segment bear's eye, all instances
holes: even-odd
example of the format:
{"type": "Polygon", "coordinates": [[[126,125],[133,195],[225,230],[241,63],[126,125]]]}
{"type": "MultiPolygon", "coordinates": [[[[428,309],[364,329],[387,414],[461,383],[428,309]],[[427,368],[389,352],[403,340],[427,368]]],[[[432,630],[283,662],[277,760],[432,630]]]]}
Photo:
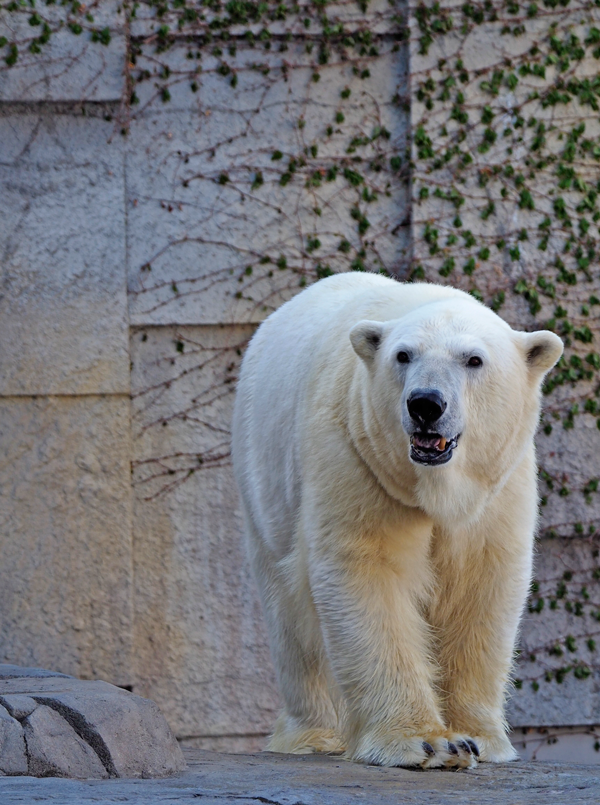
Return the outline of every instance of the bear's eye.
{"type": "Polygon", "coordinates": [[[478,356],[473,356],[468,360],[467,365],[471,367],[480,367],[483,363],[482,359],[478,356]]]}
{"type": "Polygon", "coordinates": [[[403,351],[400,351],[397,355],[397,361],[402,364],[406,364],[410,362],[410,358],[407,352],[403,351]]]}

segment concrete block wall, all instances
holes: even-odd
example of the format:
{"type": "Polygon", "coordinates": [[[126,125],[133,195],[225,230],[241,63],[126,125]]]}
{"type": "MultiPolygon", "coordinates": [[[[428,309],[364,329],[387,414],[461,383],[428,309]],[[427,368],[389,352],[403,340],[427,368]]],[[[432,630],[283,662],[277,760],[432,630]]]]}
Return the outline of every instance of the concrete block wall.
{"type": "MultiPolygon", "coordinates": [[[[449,216],[438,198],[418,196],[427,169],[410,150],[410,128],[438,126],[418,89],[442,58],[451,59],[448,40],[435,42],[429,54],[419,54],[422,32],[407,8],[378,0],[366,6],[344,1],[321,8],[308,4],[262,12],[189,3],[187,16],[174,3],[125,5],[93,1],[83,9],[39,3],[33,25],[31,9],[0,10],[0,35],[7,38],[0,62],[0,434],[1,518],[0,660],[47,667],[86,678],[104,678],[157,701],[179,738],[211,749],[259,749],[276,716],[278,700],[261,614],[244,556],[237,499],[229,460],[229,428],[236,375],[243,350],[257,323],[301,288],[332,271],[369,269],[406,279],[423,265],[430,280],[464,283],[462,276],[440,277],[424,227],[449,216]],[[46,28],[52,32],[37,54],[28,50],[46,28]],[[19,58],[10,66],[11,48],[16,41],[19,58]]],[[[598,518],[595,496],[588,507],[579,488],[599,471],[593,419],[576,418],[572,430],[555,429],[542,448],[551,474],[564,471],[577,478],[577,492],[548,498],[544,524],[598,518]]],[[[513,701],[512,720],[522,726],[593,724],[600,719],[596,670],[588,679],[565,678],[569,706],[555,684],[534,692],[526,681],[513,701]]],[[[592,535],[586,539],[542,542],[539,561],[541,589],[554,585],[563,563],[584,579],[595,566],[592,535]]],[[[528,653],[579,628],[584,641],[594,624],[562,611],[560,624],[546,610],[527,614],[523,640],[528,653]]],[[[534,325],[523,296],[507,293],[518,277],[494,260],[475,277],[487,299],[506,286],[508,319],[518,327],[534,325]]],[[[494,63],[489,46],[495,30],[471,32],[467,50],[481,70],[494,63]]],[[[480,221],[475,193],[460,212],[480,221]]],[[[442,117],[453,104],[438,103],[442,117]]]]}
{"type": "Polygon", "coordinates": [[[234,385],[240,354],[254,329],[252,325],[156,325],[131,328],[132,379],[134,616],[135,691],[166,705],[179,737],[209,747],[257,746],[274,720],[277,696],[259,605],[245,559],[236,491],[231,469],[228,444],[234,385]]]}

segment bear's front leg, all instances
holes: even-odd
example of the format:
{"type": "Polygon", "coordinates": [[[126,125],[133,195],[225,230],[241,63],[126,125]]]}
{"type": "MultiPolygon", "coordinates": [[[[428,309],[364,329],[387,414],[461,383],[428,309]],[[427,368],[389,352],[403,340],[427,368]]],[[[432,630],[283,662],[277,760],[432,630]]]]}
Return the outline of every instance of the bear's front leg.
{"type": "Polygon", "coordinates": [[[309,571],[312,594],[316,605],[329,661],[347,708],[345,737],[350,759],[378,765],[414,767],[470,767],[475,761],[468,743],[457,746],[449,742],[435,686],[436,666],[431,660],[430,630],[421,613],[431,587],[428,553],[432,522],[418,511],[395,504],[389,522],[366,523],[358,516],[349,520],[345,517],[310,523],[309,571]]]}
{"type": "Polygon", "coordinates": [[[500,762],[515,760],[518,756],[507,735],[508,728],[504,716],[504,706],[519,622],[527,595],[531,576],[534,513],[519,505],[521,496],[535,502],[535,481],[521,476],[517,482],[509,483],[485,518],[469,533],[451,536],[443,533],[434,536],[432,557],[438,582],[436,594],[431,604],[429,618],[439,636],[440,686],[444,694],[444,715],[453,741],[466,733],[474,738],[483,761],[500,762]]]}

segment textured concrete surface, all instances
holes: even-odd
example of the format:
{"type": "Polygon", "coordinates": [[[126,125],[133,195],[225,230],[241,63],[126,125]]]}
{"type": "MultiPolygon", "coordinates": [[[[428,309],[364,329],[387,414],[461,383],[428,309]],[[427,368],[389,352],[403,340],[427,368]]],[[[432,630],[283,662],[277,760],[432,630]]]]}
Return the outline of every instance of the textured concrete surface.
{"type": "Polygon", "coordinates": [[[9,11],[0,8],[0,34],[18,45],[19,58],[13,68],[0,61],[0,101],[95,101],[120,100],[123,90],[126,46],[124,16],[120,0],[92,0],[86,4],[81,4],[78,14],[73,4],[55,3],[37,3],[38,25],[29,23],[35,3],[19,4],[21,8],[9,11]],[[43,58],[29,50],[30,46],[42,33],[44,24],[52,34],[43,46],[43,58]],[[92,41],[93,32],[108,28],[110,40],[107,44],[92,41]],[[78,36],[64,26],[67,21],[82,28],[78,36]],[[91,20],[86,18],[84,11],[91,15],[91,20]]]}
{"type": "MultiPolygon", "coordinates": [[[[367,24],[372,32],[387,33],[390,27],[390,19],[397,10],[386,0],[372,0],[367,4],[360,4],[343,0],[332,0],[323,8],[323,12],[331,23],[344,22],[344,30],[353,31],[361,24],[367,24]]],[[[277,18],[269,20],[269,29],[274,35],[291,31],[294,36],[306,34],[304,19],[310,7],[310,0],[302,0],[289,8],[284,22],[277,18]]],[[[131,24],[131,36],[146,37],[155,31],[157,15],[152,3],[140,5],[131,24]]],[[[260,32],[263,23],[251,21],[247,24],[235,24],[228,27],[232,36],[241,41],[249,28],[256,34],[260,32]]],[[[178,21],[178,15],[166,7],[162,10],[160,19],[170,25],[178,21]]],[[[188,19],[181,29],[183,35],[192,35],[203,27],[188,19]]],[[[206,19],[210,21],[219,13],[206,6],[206,19]]]]}
{"type": "Polygon", "coordinates": [[[225,748],[231,749],[235,736],[269,732],[274,721],[278,700],[260,608],[245,558],[236,491],[229,458],[229,428],[233,399],[233,383],[226,381],[236,375],[242,349],[254,327],[151,327],[132,330],[132,380],[135,589],[134,646],[136,691],[158,702],[178,737],[192,740],[229,735],[225,748]]]}
{"type": "Polygon", "coordinates": [[[188,771],[172,777],[160,780],[108,780],[104,781],[36,780],[29,778],[0,778],[0,798],[3,804],[56,803],[63,805],[107,805],[114,802],[148,805],[152,803],[201,803],[211,805],[234,802],[243,805],[349,805],[355,803],[386,805],[453,805],[457,803],[473,805],[500,805],[584,803],[590,805],[599,801],[600,770],[575,764],[517,763],[502,766],[482,765],[473,770],[456,772],[434,771],[429,772],[361,766],[328,756],[242,755],[221,755],[199,750],[187,750],[188,771]]]}
{"type": "MultiPolygon", "coordinates": [[[[587,607],[578,615],[565,609],[564,602],[573,599],[583,601],[581,590],[585,588],[598,561],[593,555],[595,547],[584,540],[561,541],[548,539],[542,542],[536,560],[536,576],[539,580],[539,594],[547,601],[542,611],[526,611],[523,619],[520,643],[521,652],[515,674],[522,682],[522,688],[513,690],[508,709],[509,721],[513,727],[537,725],[591,725],[599,723],[600,707],[600,674],[595,670],[587,679],[578,679],[570,672],[559,685],[555,678],[548,682],[545,674],[554,674],[559,668],[584,662],[592,667],[597,666],[595,641],[600,637],[600,624],[594,616],[598,606],[587,607]],[[558,599],[558,607],[551,610],[550,605],[561,585],[565,588],[564,598],[558,599]],[[564,581],[564,573],[571,574],[571,581],[564,581]],[[565,636],[571,637],[567,648],[565,636]],[[535,683],[540,687],[534,690],[535,683]]],[[[565,456],[565,463],[573,459],[569,456],[565,456]]],[[[600,763],[600,756],[596,753],[596,761],[600,763]]],[[[595,600],[594,591],[589,590],[595,600]]]]}
{"type": "MultiPolygon", "coordinates": [[[[250,68],[257,58],[256,51],[239,44],[235,60],[239,83],[232,89],[216,71],[220,60],[206,53],[196,94],[185,80],[172,85],[169,105],[154,103],[157,91],[149,81],[139,86],[140,108],[131,124],[131,140],[135,147],[127,150],[130,312],[132,324],[211,324],[257,322],[299,290],[309,271],[319,261],[335,270],[347,270],[350,260],[337,248],[344,238],[357,250],[362,246],[350,210],[357,202],[357,189],[342,176],[352,165],[346,132],[336,125],[337,112],[368,140],[378,126],[391,134],[375,140],[359,169],[380,200],[369,212],[369,241],[377,244],[373,262],[391,271],[406,257],[407,228],[400,225],[406,214],[409,190],[399,178],[372,167],[379,157],[382,163],[404,150],[407,113],[392,103],[392,87],[405,82],[406,63],[402,52],[392,53],[392,42],[382,42],[377,68],[367,80],[355,76],[349,63],[334,60],[321,68],[321,81],[313,82],[312,58],[301,44],[290,43],[288,57],[295,69],[282,75],[278,53],[260,53],[266,75],[250,68]],[[307,241],[318,229],[321,246],[310,252],[307,241]],[[330,182],[324,177],[332,163],[339,167],[339,175],[330,182]],[[261,187],[251,186],[258,172],[264,178],[261,187]],[[340,92],[349,91],[351,100],[342,104],[340,92]],[[286,172],[290,183],[279,185],[286,172]],[[323,138],[328,125],[332,126],[330,136],[323,138]],[[276,265],[283,256],[286,267],[276,265]]],[[[163,56],[173,74],[190,69],[187,45],[175,48],[163,56]]],[[[153,68],[152,54],[138,58],[138,67],[153,68]]]]}
{"type": "Polygon", "coordinates": [[[513,731],[510,736],[513,745],[517,751],[521,760],[526,761],[536,761],[599,765],[600,743],[600,727],[596,726],[580,725],[579,726],[559,727],[520,728],[513,731]]]}
{"type": "Polygon", "coordinates": [[[127,393],[129,389],[127,306],[124,271],[125,241],[123,157],[120,141],[107,142],[114,127],[98,113],[94,118],[64,114],[26,113],[0,107],[0,217],[2,221],[0,240],[0,395],[127,393]]]}
{"type": "Polygon", "coordinates": [[[131,638],[132,618],[132,557],[131,534],[129,398],[124,396],[87,396],[79,397],[0,397],[0,554],[2,558],[2,580],[0,584],[0,661],[54,668],[86,678],[105,678],[120,685],[132,684],[131,638]]]}
{"type": "MultiPolygon", "coordinates": [[[[573,428],[565,429],[560,421],[555,423],[551,434],[539,433],[537,438],[538,462],[553,478],[553,487],[556,492],[564,484],[570,491],[569,495],[549,494],[548,484],[543,480],[540,481],[540,495],[547,497],[547,504],[541,508],[542,527],[547,527],[557,524],[569,523],[575,516],[586,525],[600,521],[600,494],[590,495],[587,499],[582,490],[590,479],[600,477],[600,455],[598,449],[600,435],[594,416],[580,415],[574,419],[573,428]]],[[[573,392],[569,387],[559,390],[560,395],[567,399],[573,392]]],[[[589,550],[588,555],[588,563],[595,567],[598,563],[589,550]]]]}
{"type": "Polygon", "coordinates": [[[39,669],[19,668],[0,665],[0,774],[76,778],[158,777],[180,771],[186,766],[181,751],[160,710],[153,702],[103,682],[84,681],[61,675],[39,675],[39,669]]]}

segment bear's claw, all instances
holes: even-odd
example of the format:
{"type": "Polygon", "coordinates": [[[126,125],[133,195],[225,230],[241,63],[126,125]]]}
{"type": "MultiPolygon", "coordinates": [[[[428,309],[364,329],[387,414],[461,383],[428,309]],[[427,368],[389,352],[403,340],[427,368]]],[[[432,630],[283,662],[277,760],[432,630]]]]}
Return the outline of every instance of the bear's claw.
{"type": "Polygon", "coordinates": [[[434,756],[435,755],[435,751],[433,747],[428,742],[424,741],[423,740],[422,747],[423,749],[426,754],[430,757],[434,756]]]}
{"type": "Polygon", "coordinates": [[[477,766],[477,759],[479,755],[479,749],[476,743],[469,737],[463,734],[451,733],[446,739],[447,750],[446,748],[447,758],[444,764],[445,768],[473,768],[477,766]]]}

